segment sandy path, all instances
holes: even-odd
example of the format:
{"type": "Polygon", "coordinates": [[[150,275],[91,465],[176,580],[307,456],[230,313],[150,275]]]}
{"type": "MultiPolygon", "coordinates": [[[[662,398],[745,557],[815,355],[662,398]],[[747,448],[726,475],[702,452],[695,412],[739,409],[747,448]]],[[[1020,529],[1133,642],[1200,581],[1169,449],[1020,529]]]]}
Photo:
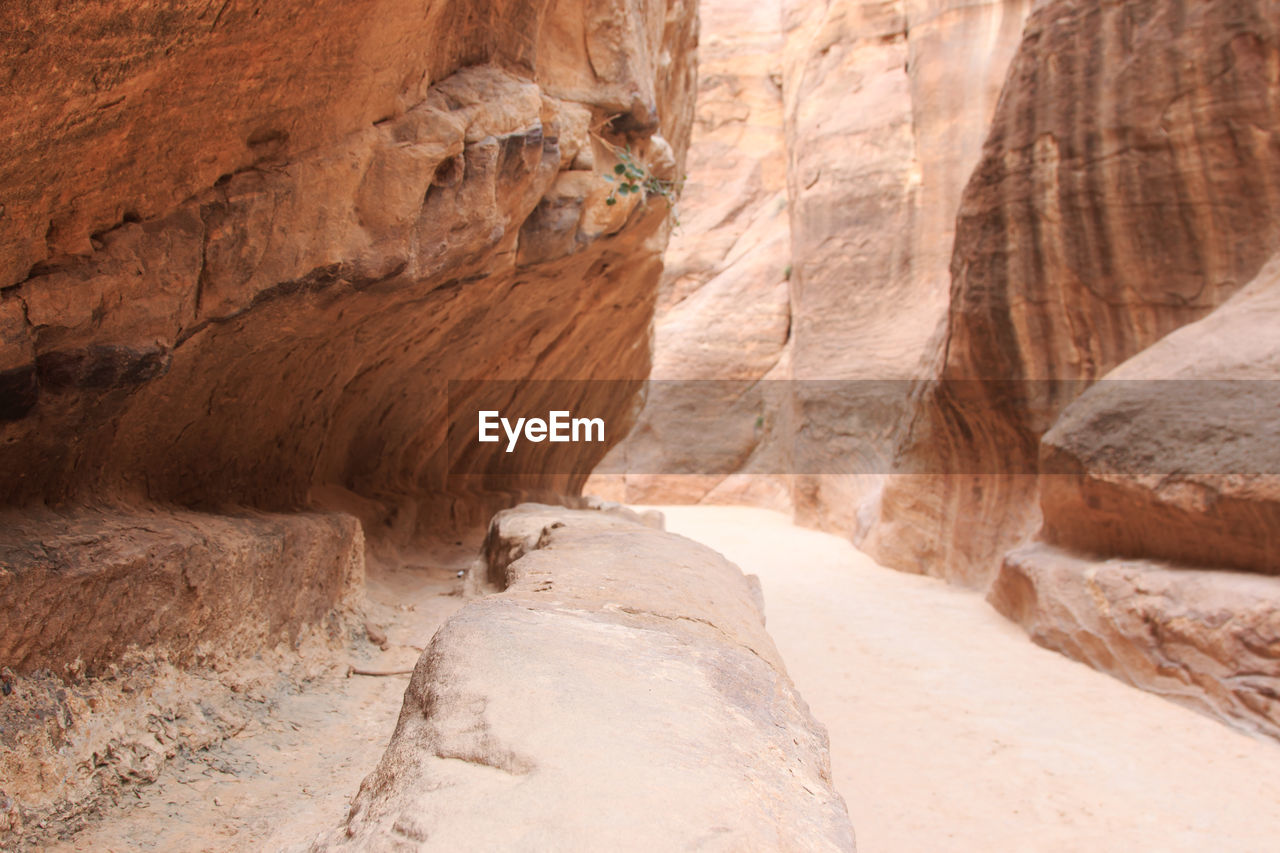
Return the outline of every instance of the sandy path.
{"type": "Polygon", "coordinates": [[[706,543],[762,579],[768,626],[801,692],[830,733],[835,784],[848,803],[862,853],[1054,851],[1280,851],[1280,744],[1251,737],[1033,645],[978,596],[929,579],[885,570],[840,538],[794,527],[783,515],[756,509],[716,507],[664,507],[669,529],[706,543]]]}
{"type": "Polygon", "coordinates": [[[328,674],[295,692],[276,695],[245,730],[217,746],[170,763],[155,783],[140,788],[67,840],[44,847],[51,853],[221,853],[304,849],[312,839],[339,826],[363,778],[377,765],[398,717],[409,676],[378,677],[344,676],[347,663],[378,672],[412,668],[436,629],[464,603],[455,569],[470,564],[472,550],[445,549],[445,553],[423,556],[424,565],[371,568],[366,589],[368,620],[385,630],[390,647],[382,652],[363,640],[340,655],[328,674]]]}

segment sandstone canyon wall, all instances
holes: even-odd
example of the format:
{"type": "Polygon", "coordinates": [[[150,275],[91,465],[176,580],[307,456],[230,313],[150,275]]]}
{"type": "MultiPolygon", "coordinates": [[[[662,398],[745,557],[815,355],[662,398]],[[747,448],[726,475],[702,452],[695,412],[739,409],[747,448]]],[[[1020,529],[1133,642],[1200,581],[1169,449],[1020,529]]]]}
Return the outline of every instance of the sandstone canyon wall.
{"type": "Polygon", "coordinates": [[[875,523],[879,490],[910,411],[901,383],[935,371],[946,314],[952,227],[962,188],[977,158],[1030,2],[862,2],[745,4],[736,0],[703,2],[702,77],[681,218],[685,226],[669,248],[655,335],[655,380],[695,380],[683,384],[655,381],[638,427],[601,467],[624,475],[598,478],[587,487],[619,500],[741,502],[789,508],[808,523],[861,536],[875,523]],[[653,476],[698,467],[691,453],[735,459],[733,474],[653,476]],[[721,409],[711,438],[687,427],[685,413],[693,407],[721,409]]]}
{"type": "MultiPolygon", "coordinates": [[[[12,64],[11,90],[24,109],[4,114],[12,152],[4,172],[3,391],[0,461],[8,507],[120,503],[286,510],[332,502],[356,511],[371,538],[484,522],[481,493],[506,486],[477,475],[451,491],[445,445],[447,380],[481,377],[642,377],[648,369],[647,329],[666,231],[662,200],[605,205],[615,146],[630,144],[654,171],[670,177],[681,168],[691,113],[696,16],[681,3],[504,4],[383,2],[359,9],[341,5],[160,12],[143,3],[70,21],[29,5],[19,23],[33,61],[12,64]]],[[[527,488],[572,494],[576,480],[515,471],[527,488]]],[[[600,402],[624,419],[629,399],[600,402]]]]}
{"type": "MultiPolygon", "coordinates": [[[[627,489],[626,499],[746,501],[776,505],[781,481],[800,520],[848,534],[884,564],[991,591],[991,601],[1043,643],[1130,681],[1260,731],[1276,734],[1280,668],[1274,612],[1276,560],[1274,386],[1280,375],[1269,346],[1280,330],[1270,304],[1275,269],[1263,266],[1280,250],[1280,59],[1275,2],[851,2],[794,2],[781,4],[781,99],[789,220],[789,330],[781,359],[742,373],[716,349],[774,313],[773,296],[739,283],[728,298],[661,307],[658,322],[682,331],[677,341],[657,337],[657,361],[684,378],[791,379],[770,428],[727,448],[771,484],[768,488],[722,487],[735,477],[627,489]]],[[[698,438],[656,428],[634,433],[621,448],[651,468],[665,441],[671,460],[698,438]]],[[[691,181],[683,204],[691,211],[720,210],[729,180],[691,181]]],[[[695,133],[693,178],[721,175],[696,153],[704,146],[725,164],[724,137],[695,133]]],[[[684,404],[657,397],[641,420],[678,422],[684,404]]],[[[710,116],[723,111],[709,83],[698,106],[710,116]]],[[[739,135],[760,110],[742,108],[739,135]]],[[[732,65],[745,77],[758,72],[740,57],[732,65]]],[[[676,262],[668,287],[682,286],[676,262]]]]}
{"type": "Polygon", "coordinates": [[[1273,3],[1075,3],[1060,0],[1043,5],[1029,21],[982,158],[967,188],[957,223],[949,319],[940,382],[926,389],[898,468],[909,476],[895,478],[887,492],[873,552],[888,563],[980,585],[990,580],[1004,549],[1035,530],[1039,440],[1067,403],[1089,383],[1180,326],[1203,316],[1256,276],[1277,245],[1280,162],[1277,152],[1277,6],[1273,3]]]}
{"type": "Polygon", "coordinates": [[[704,0],[700,3],[699,88],[685,181],[678,208],[679,224],[667,249],[654,330],[654,361],[646,404],[631,434],[605,458],[586,490],[617,500],[642,503],[669,501],[747,503],[790,509],[790,495],[785,473],[785,426],[770,415],[758,430],[755,419],[770,414],[757,384],[789,376],[791,246],[786,183],[786,146],[783,132],[781,3],[740,0],[704,0]],[[727,413],[718,422],[748,425],[727,435],[701,433],[677,413],[706,406],[709,394],[727,413]],[[726,455],[734,461],[725,471],[707,471],[706,458],[726,455]]]}
{"type": "Polygon", "coordinates": [[[795,500],[799,519],[861,538],[876,521],[878,493],[911,417],[902,381],[930,377],[936,369],[946,318],[953,222],[963,186],[978,159],[1009,61],[1017,45],[1030,2],[892,2],[787,3],[785,92],[794,268],[792,283],[793,339],[792,374],[795,379],[795,500]]]}
{"type": "MultiPolygon", "coordinates": [[[[11,4],[0,27],[6,109],[0,113],[0,370],[0,655],[5,691],[3,751],[7,771],[6,798],[38,812],[91,798],[125,751],[107,728],[76,727],[94,678],[111,678],[138,647],[166,666],[192,666],[319,638],[337,643],[358,607],[366,544],[383,554],[426,537],[480,531],[491,510],[522,494],[574,496],[584,477],[527,470],[449,472],[447,382],[476,378],[619,378],[607,397],[582,400],[624,425],[631,411],[630,393],[650,368],[649,326],[669,227],[666,202],[632,195],[612,205],[604,177],[626,147],[654,178],[672,179],[684,169],[695,87],[696,6],[683,0],[377,0],[361,3],[130,3],[11,4]],[[57,755],[75,755],[85,766],[62,775],[57,755]]],[[[515,392],[511,406],[546,410],[548,401],[515,392]]]]}

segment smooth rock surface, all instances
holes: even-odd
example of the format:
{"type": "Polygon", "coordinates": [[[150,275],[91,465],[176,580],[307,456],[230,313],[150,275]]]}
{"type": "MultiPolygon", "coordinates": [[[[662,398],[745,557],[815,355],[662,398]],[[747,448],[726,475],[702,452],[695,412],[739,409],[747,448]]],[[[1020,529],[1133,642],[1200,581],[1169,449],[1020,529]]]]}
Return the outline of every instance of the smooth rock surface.
{"type": "Polygon", "coordinates": [[[785,7],[784,99],[792,239],[792,375],[799,380],[840,380],[850,383],[848,393],[833,394],[827,386],[796,385],[793,433],[797,519],[859,538],[875,526],[881,485],[910,422],[912,409],[906,386],[857,386],[863,380],[907,380],[933,377],[944,345],[953,229],[962,190],[977,162],[1030,2],[952,0],[880,2],[787,0],[785,7]]]}
{"type": "Polygon", "coordinates": [[[1041,441],[1041,467],[1054,473],[1041,475],[1042,539],[1077,552],[1160,559],[1193,566],[1222,567],[1280,575],[1280,258],[1275,258],[1247,286],[1206,318],[1181,328],[1116,368],[1072,403],[1041,441]]]}
{"type": "Polygon", "coordinates": [[[783,509],[790,505],[789,486],[781,475],[787,464],[777,441],[787,433],[771,414],[768,395],[754,392],[753,381],[786,378],[789,346],[791,251],[786,185],[787,159],[783,135],[781,2],[741,0],[704,0],[700,1],[699,88],[685,181],[678,207],[679,224],[667,248],[654,328],[654,359],[645,407],[627,438],[603,460],[585,490],[628,502],[749,503],[783,509]],[[760,415],[767,419],[761,428],[738,431],[701,430],[684,415],[689,409],[706,410],[709,399],[733,412],[724,421],[753,424],[760,415]],[[723,471],[710,471],[706,458],[728,455],[735,461],[723,471]],[[700,380],[736,380],[732,386],[717,386],[700,380]]]}
{"type": "Polygon", "coordinates": [[[623,475],[597,476],[587,489],[627,501],[734,502],[795,510],[803,522],[860,536],[876,523],[879,491],[912,409],[907,387],[856,385],[863,380],[910,380],[934,375],[945,326],[952,233],[961,192],[977,159],[1030,2],[879,2],[786,0],[777,5],[714,0],[703,4],[703,78],[681,217],[690,236],[675,235],[667,255],[668,277],[656,324],[653,379],[834,380],[853,383],[833,394],[833,385],[652,387],[647,409],[628,438],[600,467],[623,475]],[[715,413],[717,429],[699,430],[687,412],[715,413]],[[731,461],[714,467],[698,460],[713,457],[731,461]]]}
{"type": "MultiPolygon", "coordinates": [[[[394,736],[377,770],[364,781],[344,828],[311,849],[705,849],[852,850],[853,837],[844,803],[831,787],[826,736],[792,686],[765,628],[751,586],[739,570],[719,555],[689,540],[639,525],[618,515],[527,505],[497,515],[490,529],[491,540],[515,537],[518,553],[540,527],[537,547],[489,574],[506,588],[467,606],[442,627],[417,665],[394,736]]],[[[511,553],[490,541],[487,552],[511,553]]]]}

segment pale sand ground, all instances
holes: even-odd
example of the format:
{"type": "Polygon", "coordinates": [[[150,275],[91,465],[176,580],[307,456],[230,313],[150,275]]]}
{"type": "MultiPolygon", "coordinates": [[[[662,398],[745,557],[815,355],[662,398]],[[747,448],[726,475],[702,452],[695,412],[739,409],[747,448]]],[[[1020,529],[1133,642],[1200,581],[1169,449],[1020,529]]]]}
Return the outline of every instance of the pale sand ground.
{"type": "Polygon", "coordinates": [[[802,695],[829,730],[836,786],[848,803],[862,853],[1053,851],[1198,851],[1280,851],[1280,744],[1257,739],[1034,645],[976,595],[933,580],[887,570],[838,537],[793,527],[785,516],[770,511],[732,507],[662,507],[669,528],[711,546],[763,581],[768,627],[802,695]]]}
{"type": "Polygon", "coordinates": [[[115,808],[107,808],[73,837],[42,848],[50,853],[224,853],[304,849],[317,835],[339,827],[363,778],[377,765],[394,728],[410,676],[344,677],[346,663],[381,672],[411,668],[438,627],[464,603],[455,571],[469,564],[474,552],[448,548],[443,553],[423,555],[414,567],[369,568],[366,614],[387,634],[391,647],[383,652],[363,641],[345,652],[332,672],[300,691],[276,696],[248,728],[220,745],[169,764],[156,783],[139,788],[115,808]]]}

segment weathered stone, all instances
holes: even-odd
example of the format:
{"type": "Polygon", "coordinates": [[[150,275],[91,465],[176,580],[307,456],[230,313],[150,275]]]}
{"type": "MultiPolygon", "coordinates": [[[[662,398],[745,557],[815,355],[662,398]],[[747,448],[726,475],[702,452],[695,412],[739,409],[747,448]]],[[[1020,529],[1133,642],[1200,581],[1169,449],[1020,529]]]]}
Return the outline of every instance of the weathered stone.
{"type": "Polygon", "coordinates": [[[1023,626],[1037,643],[1061,652],[1120,679],[1251,730],[1280,738],[1280,578],[1231,571],[1182,568],[1156,562],[1120,559],[1092,560],[1038,543],[1009,552],[988,593],[988,600],[1002,613],[1023,626]]]}
{"type": "Polygon", "coordinates": [[[440,629],[416,668],[395,734],[379,766],[363,783],[344,829],[316,844],[314,850],[363,849],[394,845],[409,849],[539,848],[851,850],[855,846],[844,803],[831,787],[825,734],[796,693],[767,634],[749,581],[719,554],[682,537],[649,529],[619,515],[526,505],[495,517],[485,552],[519,557],[487,567],[503,591],[470,604],[440,629]]]}
{"type": "MultiPolygon", "coordinates": [[[[187,667],[213,648],[230,660],[334,623],[351,560],[362,558],[361,527],[389,553],[428,534],[481,530],[494,508],[529,494],[573,496],[586,476],[527,470],[492,477],[466,469],[450,478],[448,382],[480,377],[641,379],[650,368],[649,327],[669,224],[666,204],[632,197],[608,206],[605,177],[625,147],[642,166],[668,178],[681,170],[692,116],[697,18],[686,0],[480,0],[413,0],[256,4],[129,0],[106,7],[17,2],[0,25],[6,107],[0,117],[6,155],[0,166],[0,542],[1,665],[65,675],[74,667],[110,668],[133,652],[187,667]],[[541,216],[554,201],[562,206],[550,229],[541,216]],[[348,515],[302,512],[332,506],[348,515]]],[[[633,385],[617,384],[614,398],[590,401],[621,428],[631,415],[633,385]]],[[[81,807],[79,787],[44,804],[69,815],[81,807]]],[[[584,472],[608,444],[580,445],[584,472]]],[[[147,753],[161,763],[177,746],[147,753]]]]}
{"type": "Polygon", "coordinates": [[[1280,738],[1280,569],[1280,421],[1280,348],[1274,331],[1280,327],[1280,261],[1273,259],[1254,280],[1209,316],[1177,330],[1114,369],[1070,404],[1042,440],[1040,490],[1044,542],[1007,553],[988,599],[1039,642],[1129,682],[1222,717],[1235,724],[1280,738]]]}
{"type": "Polygon", "coordinates": [[[888,564],[982,586],[990,579],[1004,550],[1035,530],[1038,440],[1083,386],[1180,326],[1204,316],[1257,274],[1275,248],[1280,220],[1280,156],[1276,130],[1280,93],[1272,70],[1280,59],[1280,5],[1271,0],[1237,3],[1054,1],[1033,13],[1009,74],[981,163],[968,184],[957,222],[943,380],[924,396],[894,469],[912,475],[892,479],[885,492],[873,553],[888,564]],[[957,396],[952,380],[1004,379],[971,398],[957,396]]]}
{"type": "Polygon", "coordinates": [[[227,658],[247,654],[295,639],[304,625],[321,623],[336,610],[358,604],[364,573],[364,540],[358,521],[341,513],[270,514],[243,512],[232,515],[159,510],[76,510],[63,511],[6,510],[0,514],[0,610],[7,615],[0,637],[0,661],[22,674],[45,668],[61,673],[71,663],[94,673],[120,660],[131,648],[163,652],[174,664],[187,665],[214,651],[227,658]]]}
{"type": "MultiPolygon", "coordinates": [[[[643,377],[649,367],[648,328],[667,228],[665,202],[631,197],[609,206],[606,173],[625,144],[655,175],[679,171],[692,114],[695,15],[682,2],[628,2],[611,22],[577,4],[432,4],[424,22],[416,4],[384,0],[357,13],[328,4],[255,16],[239,10],[178,10],[166,17],[139,2],[101,19],[52,23],[35,7],[20,12],[31,52],[10,83],[24,107],[0,181],[6,214],[4,288],[0,473],[9,480],[5,503],[116,498],[293,509],[317,487],[333,484],[383,504],[383,522],[408,510],[423,524],[479,525],[506,492],[574,493],[585,475],[527,476],[518,484],[469,479],[450,493],[444,448],[446,381],[488,376],[643,377]],[[70,47],[96,32],[116,59],[107,65],[70,47]],[[318,59],[293,48],[322,33],[340,33],[318,59]]],[[[629,415],[629,398],[611,403],[620,427],[629,415]]]]}
{"type": "Polygon", "coordinates": [[[1280,260],[1274,258],[1255,279],[1210,316],[1175,331],[1115,369],[1069,405],[1042,440],[1040,485],[1044,540],[1078,552],[1161,559],[1192,565],[1241,569],[1280,575],[1280,354],[1280,260]]]}

